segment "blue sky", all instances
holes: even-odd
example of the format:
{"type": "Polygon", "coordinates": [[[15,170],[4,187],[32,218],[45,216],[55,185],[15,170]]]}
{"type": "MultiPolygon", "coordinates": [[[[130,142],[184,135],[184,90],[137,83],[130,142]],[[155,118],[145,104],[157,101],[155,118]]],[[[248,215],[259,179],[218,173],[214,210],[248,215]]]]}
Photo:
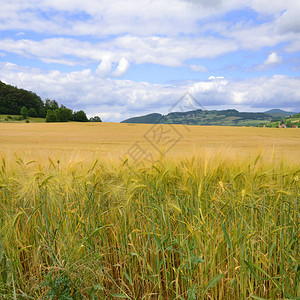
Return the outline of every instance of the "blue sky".
{"type": "Polygon", "coordinates": [[[0,20],[0,80],[9,84],[34,91],[44,99],[54,99],[75,110],[84,109],[89,116],[100,115],[104,121],[120,121],[133,116],[154,112],[166,113],[181,96],[188,92],[207,109],[222,109],[233,108],[243,111],[262,111],[273,108],[280,108],[291,111],[300,111],[300,0],[203,0],[141,0],[137,1],[103,0],[12,0],[1,3],[0,20]]]}

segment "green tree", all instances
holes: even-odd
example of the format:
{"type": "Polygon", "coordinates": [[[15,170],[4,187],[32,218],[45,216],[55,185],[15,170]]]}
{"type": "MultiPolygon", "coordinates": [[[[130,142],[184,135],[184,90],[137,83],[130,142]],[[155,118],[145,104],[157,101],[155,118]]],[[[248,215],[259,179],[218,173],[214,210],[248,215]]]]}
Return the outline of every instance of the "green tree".
{"type": "Polygon", "coordinates": [[[46,122],[57,122],[57,119],[56,112],[50,109],[47,111],[46,120],[46,122]]]}
{"type": "Polygon", "coordinates": [[[293,125],[294,124],[290,121],[292,120],[287,120],[285,124],[287,128],[291,128],[293,125]]]}
{"type": "Polygon", "coordinates": [[[21,112],[20,112],[23,119],[27,119],[28,117],[28,111],[26,107],[24,105],[21,109],[21,112]]]}
{"type": "Polygon", "coordinates": [[[49,109],[55,111],[57,109],[59,109],[58,103],[54,100],[51,100],[47,98],[45,101],[45,108],[47,111],[47,113],[49,109]]]}
{"type": "Polygon", "coordinates": [[[95,116],[93,117],[92,117],[88,120],[91,122],[102,122],[101,118],[99,116],[95,116]]]}
{"type": "Polygon", "coordinates": [[[83,110],[79,110],[81,111],[74,112],[73,117],[74,117],[74,121],[83,122],[88,122],[88,119],[85,112],[83,110]]]}
{"type": "Polygon", "coordinates": [[[0,81],[0,113],[11,114],[20,114],[21,109],[24,105],[27,109],[34,108],[39,114],[44,104],[40,97],[35,94],[35,93],[18,88],[4,83],[0,81]]]}
{"type": "Polygon", "coordinates": [[[28,115],[31,117],[37,117],[37,113],[35,109],[36,108],[30,108],[28,111],[28,115]]]}
{"type": "Polygon", "coordinates": [[[55,110],[57,118],[57,121],[60,122],[68,122],[72,117],[72,112],[71,110],[66,108],[65,106],[61,105],[61,107],[60,108],[55,110]]]}

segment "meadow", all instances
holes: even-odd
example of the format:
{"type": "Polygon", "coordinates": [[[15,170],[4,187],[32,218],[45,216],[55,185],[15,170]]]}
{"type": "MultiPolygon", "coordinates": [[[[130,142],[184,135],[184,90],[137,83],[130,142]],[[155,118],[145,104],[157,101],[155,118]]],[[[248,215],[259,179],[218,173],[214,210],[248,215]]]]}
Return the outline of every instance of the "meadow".
{"type": "Polygon", "coordinates": [[[97,124],[12,124],[0,123],[0,299],[300,299],[300,293],[299,209],[300,199],[300,129],[175,126],[162,126],[105,123],[97,124]]]}

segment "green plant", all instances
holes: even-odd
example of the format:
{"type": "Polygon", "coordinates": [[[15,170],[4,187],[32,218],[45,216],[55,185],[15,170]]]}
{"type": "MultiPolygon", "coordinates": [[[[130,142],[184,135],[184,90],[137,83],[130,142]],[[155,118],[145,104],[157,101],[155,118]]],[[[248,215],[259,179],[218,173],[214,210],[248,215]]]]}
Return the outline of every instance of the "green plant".
{"type": "Polygon", "coordinates": [[[23,119],[29,118],[28,117],[28,111],[26,107],[24,105],[21,109],[20,113],[23,119]]]}
{"type": "Polygon", "coordinates": [[[58,274],[52,271],[53,272],[51,272],[45,276],[45,280],[44,281],[39,288],[43,286],[47,287],[49,289],[47,293],[44,297],[44,299],[49,299],[68,300],[81,299],[80,293],[77,292],[76,289],[68,276],[65,272],[59,272],[58,274]]]}

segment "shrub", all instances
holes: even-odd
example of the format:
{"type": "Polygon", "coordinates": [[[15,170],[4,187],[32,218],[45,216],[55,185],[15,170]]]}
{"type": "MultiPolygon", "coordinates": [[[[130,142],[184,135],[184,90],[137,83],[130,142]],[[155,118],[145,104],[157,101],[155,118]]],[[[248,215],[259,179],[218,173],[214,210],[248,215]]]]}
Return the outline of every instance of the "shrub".
{"type": "Polygon", "coordinates": [[[57,122],[57,117],[55,111],[49,109],[47,112],[46,118],[46,122],[57,122]]]}
{"type": "Polygon", "coordinates": [[[21,109],[21,112],[20,113],[23,119],[29,118],[28,117],[28,111],[26,107],[24,105],[21,109]]]}

